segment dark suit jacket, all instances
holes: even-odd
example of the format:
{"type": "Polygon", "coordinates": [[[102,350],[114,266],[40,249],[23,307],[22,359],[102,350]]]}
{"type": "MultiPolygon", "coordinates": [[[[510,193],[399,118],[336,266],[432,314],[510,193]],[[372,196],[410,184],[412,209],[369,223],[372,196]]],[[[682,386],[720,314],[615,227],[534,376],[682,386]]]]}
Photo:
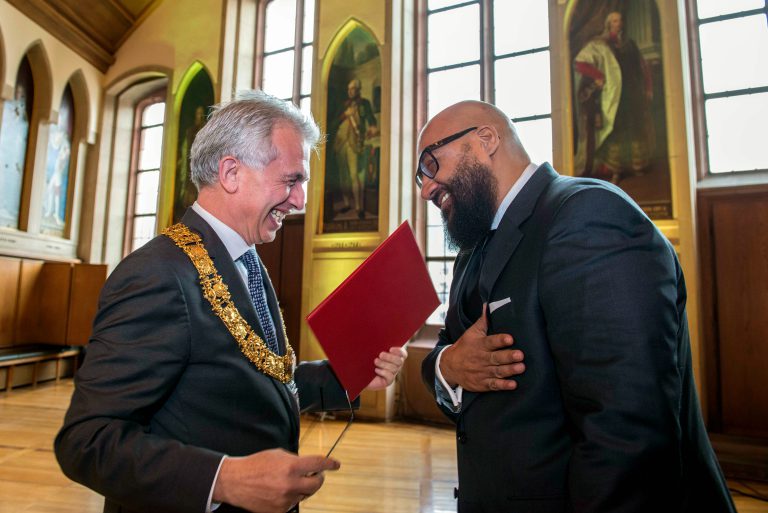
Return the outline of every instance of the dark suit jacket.
{"type": "MultiPolygon", "coordinates": [[[[106,496],[105,511],[203,512],[222,455],[241,456],[272,448],[298,451],[299,410],[286,385],[259,372],[245,356],[201,292],[198,274],[188,257],[166,236],[158,236],[119,264],[102,290],[98,312],[83,366],[76,375],[76,388],[62,428],[55,441],[56,456],[66,475],[106,496]]],[[[200,235],[244,319],[263,337],[248,291],[226,249],[209,225],[190,209],[181,221],[200,235]]],[[[302,410],[346,408],[345,396],[326,362],[300,363],[295,374],[302,410]]],[[[281,347],[285,347],[275,292],[264,271],[266,291],[281,347]]],[[[225,504],[217,512],[236,511],[225,504]]]]}
{"type": "MultiPolygon", "coordinates": [[[[535,512],[733,512],[734,508],[702,422],[693,379],[685,306],[686,294],[682,273],[673,248],[647,217],[621,190],[603,181],[561,177],[547,164],[540,166],[510,206],[489,244],[479,280],[482,299],[489,303],[509,298],[510,302],[489,314],[489,334],[510,333],[525,356],[526,372],[516,378],[520,386],[515,392],[465,393],[459,415],[444,410],[457,424],[460,513],[535,512]]],[[[423,379],[434,393],[436,356],[444,345],[454,343],[476,319],[469,317],[457,299],[473,284],[464,274],[471,256],[463,253],[457,258],[445,328],[441,331],[437,348],[423,361],[423,379]]]]}

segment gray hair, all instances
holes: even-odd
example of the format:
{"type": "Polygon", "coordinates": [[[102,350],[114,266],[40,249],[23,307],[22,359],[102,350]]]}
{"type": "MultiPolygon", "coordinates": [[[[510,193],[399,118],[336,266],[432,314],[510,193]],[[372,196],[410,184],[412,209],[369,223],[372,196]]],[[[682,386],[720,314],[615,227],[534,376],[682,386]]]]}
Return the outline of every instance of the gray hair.
{"type": "Polygon", "coordinates": [[[301,111],[293,104],[257,90],[238,92],[234,100],[214,105],[205,125],[197,134],[190,150],[190,160],[191,180],[198,189],[217,182],[219,161],[226,156],[233,156],[249,166],[258,169],[263,168],[279,156],[272,142],[272,132],[277,125],[285,123],[295,128],[312,150],[316,150],[321,138],[319,127],[312,118],[301,111]]]}

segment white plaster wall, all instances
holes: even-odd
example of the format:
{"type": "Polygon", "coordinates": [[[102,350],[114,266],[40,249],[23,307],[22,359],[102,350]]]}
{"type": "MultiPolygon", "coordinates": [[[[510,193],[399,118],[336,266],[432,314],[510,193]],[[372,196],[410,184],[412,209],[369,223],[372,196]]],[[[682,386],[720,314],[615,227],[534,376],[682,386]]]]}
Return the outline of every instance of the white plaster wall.
{"type": "Polygon", "coordinates": [[[176,91],[185,70],[197,60],[204,64],[214,81],[215,86],[218,82],[223,8],[221,0],[163,0],[126,40],[115,55],[116,61],[107,72],[104,84],[109,85],[121,77],[134,71],[158,66],[173,70],[172,91],[176,91]]]}
{"type": "Polygon", "coordinates": [[[348,0],[323,0],[316,5],[319,28],[317,32],[317,52],[315,59],[320,60],[324,57],[333,38],[339,29],[351,18],[350,11],[354,11],[354,17],[363,22],[372,30],[380,45],[384,45],[386,38],[386,24],[387,2],[379,1],[354,2],[353,9],[348,0]]]}

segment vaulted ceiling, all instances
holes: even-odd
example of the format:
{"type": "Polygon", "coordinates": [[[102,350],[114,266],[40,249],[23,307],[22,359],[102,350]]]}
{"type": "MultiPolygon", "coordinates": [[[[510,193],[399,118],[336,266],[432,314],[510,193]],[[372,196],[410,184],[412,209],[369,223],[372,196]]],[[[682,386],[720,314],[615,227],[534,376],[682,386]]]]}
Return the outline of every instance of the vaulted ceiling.
{"type": "Polygon", "coordinates": [[[119,47],[132,32],[162,0],[7,0],[15,7],[103,72],[114,62],[114,56],[119,47]]]}

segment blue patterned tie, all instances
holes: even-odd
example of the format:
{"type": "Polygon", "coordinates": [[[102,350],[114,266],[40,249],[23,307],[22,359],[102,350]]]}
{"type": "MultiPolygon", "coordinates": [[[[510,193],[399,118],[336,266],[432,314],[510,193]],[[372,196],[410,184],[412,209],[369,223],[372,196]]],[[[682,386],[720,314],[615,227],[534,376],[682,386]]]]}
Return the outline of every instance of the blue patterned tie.
{"type": "Polygon", "coordinates": [[[269,349],[278,355],[279,353],[275,329],[273,321],[268,308],[265,290],[261,273],[260,262],[255,250],[250,249],[240,257],[248,272],[248,287],[251,299],[255,307],[260,325],[265,336],[265,341],[269,349]]]}

